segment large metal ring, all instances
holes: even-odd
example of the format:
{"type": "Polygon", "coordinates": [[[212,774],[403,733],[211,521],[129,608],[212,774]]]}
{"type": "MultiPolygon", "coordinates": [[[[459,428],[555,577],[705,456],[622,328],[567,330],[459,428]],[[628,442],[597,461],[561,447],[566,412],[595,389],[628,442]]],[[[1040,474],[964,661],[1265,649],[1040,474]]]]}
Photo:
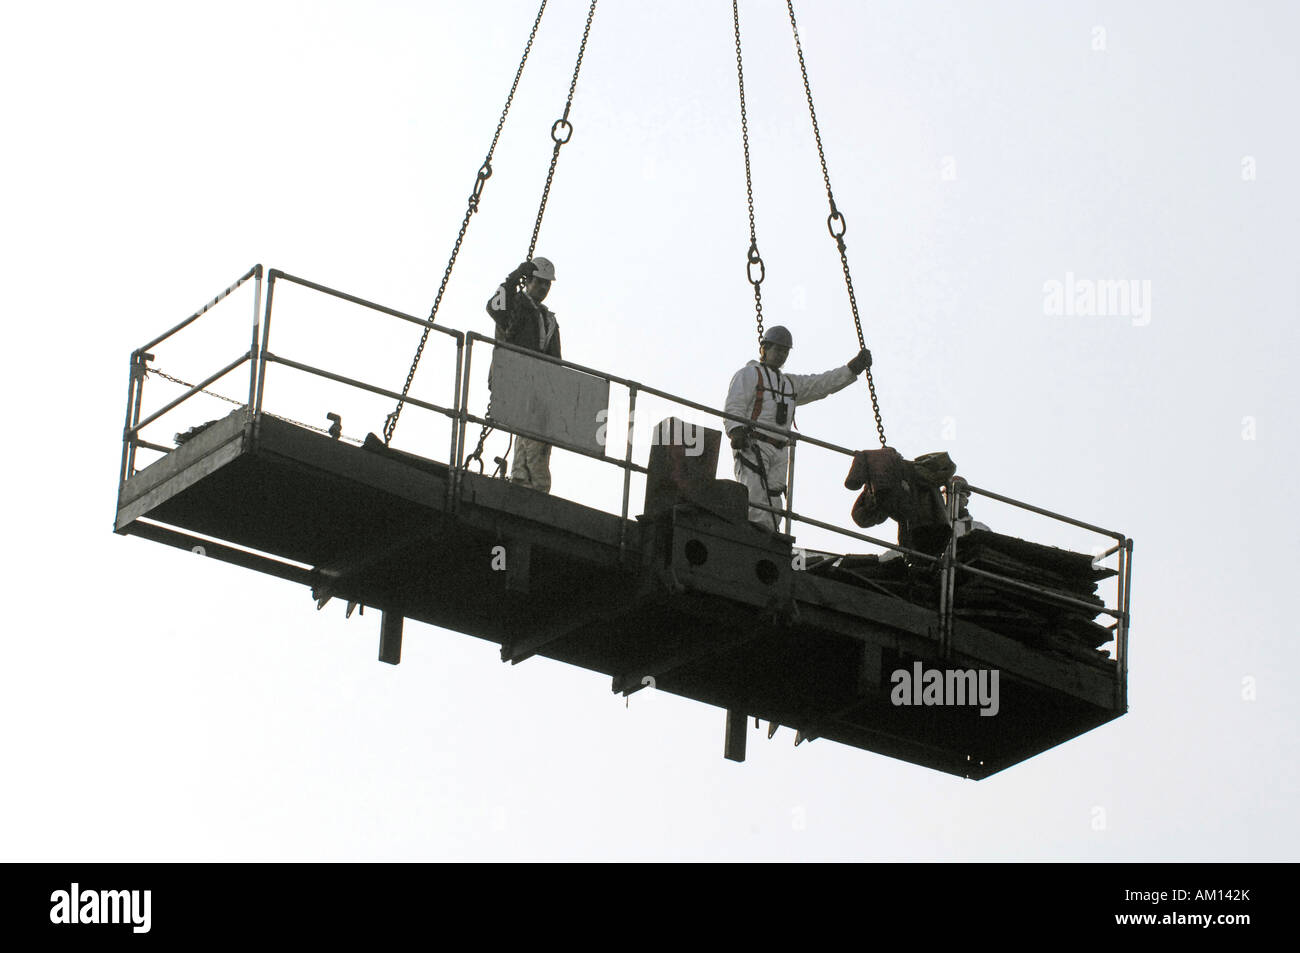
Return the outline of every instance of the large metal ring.
{"type": "Polygon", "coordinates": [[[747,265],[747,277],[751,284],[758,285],[764,280],[765,274],[764,264],[761,258],[756,258],[749,261],[747,265]],[[759,269],[758,277],[754,278],[753,271],[754,265],[757,265],[759,269]]]}
{"type": "Polygon", "coordinates": [[[556,121],[551,128],[551,137],[556,143],[561,145],[567,143],[571,137],[573,129],[572,125],[566,119],[562,118],[556,121]],[[563,127],[563,137],[561,138],[559,131],[563,127]]]}
{"type": "Polygon", "coordinates": [[[832,237],[838,240],[843,237],[847,230],[847,224],[845,218],[838,210],[834,210],[828,217],[827,221],[828,229],[832,237]],[[841,228],[837,232],[835,226],[837,222],[841,228]]]}

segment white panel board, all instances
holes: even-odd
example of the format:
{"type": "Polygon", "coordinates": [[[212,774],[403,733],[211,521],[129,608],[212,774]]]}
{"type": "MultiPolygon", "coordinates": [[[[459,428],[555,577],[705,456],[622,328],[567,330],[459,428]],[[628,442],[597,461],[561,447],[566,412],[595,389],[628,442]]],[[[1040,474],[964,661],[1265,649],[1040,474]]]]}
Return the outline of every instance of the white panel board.
{"type": "Polygon", "coordinates": [[[502,348],[494,351],[491,376],[492,386],[492,418],[499,426],[524,429],[544,436],[546,441],[557,446],[603,455],[606,447],[596,438],[604,435],[609,401],[609,381],[502,348]]]}

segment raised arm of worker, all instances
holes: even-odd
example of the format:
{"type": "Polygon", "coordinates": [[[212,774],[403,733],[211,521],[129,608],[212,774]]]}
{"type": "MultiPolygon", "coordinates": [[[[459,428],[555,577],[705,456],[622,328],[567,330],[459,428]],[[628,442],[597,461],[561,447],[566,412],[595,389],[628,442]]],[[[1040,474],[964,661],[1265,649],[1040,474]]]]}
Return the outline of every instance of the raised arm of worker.
{"type": "Polygon", "coordinates": [[[515,305],[516,298],[520,294],[519,285],[522,280],[533,275],[537,269],[532,261],[525,261],[518,266],[494,292],[486,306],[487,313],[495,322],[499,336],[505,338],[512,336],[519,318],[519,310],[515,305]]]}
{"type": "Polygon", "coordinates": [[[871,366],[871,356],[869,350],[863,348],[847,365],[819,374],[808,375],[794,374],[787,374],[796,391],[796,404],[801,405],[822,399],[848,386],[867,368],[871,366]]]}

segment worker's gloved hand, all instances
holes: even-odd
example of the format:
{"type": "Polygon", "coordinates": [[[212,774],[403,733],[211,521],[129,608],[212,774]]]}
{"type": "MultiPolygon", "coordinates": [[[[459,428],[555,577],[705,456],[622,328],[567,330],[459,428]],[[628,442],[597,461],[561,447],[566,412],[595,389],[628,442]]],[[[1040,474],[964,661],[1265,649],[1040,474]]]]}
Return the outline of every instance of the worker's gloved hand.
{"type": "Polygon", "coordinates": [[[521,263],[511,274],[509,279],[512,283],[532,277],[536,272],[536,265],[530,260],[521,263]]]}
{"type": "Polygon", "coordinates": [[[740,451],[744,451],[749,448],[751,441],[749,436],[743,428],[737,428],[730,433],[730,442],[733,450],[740,451]]]}
{"type": "Polygon", "coordinates": [[[856,375],[861,373],[872,365],[872,361],[871,352],[867,349],[863,348],[847,365],[851,372],[856,375]]]}

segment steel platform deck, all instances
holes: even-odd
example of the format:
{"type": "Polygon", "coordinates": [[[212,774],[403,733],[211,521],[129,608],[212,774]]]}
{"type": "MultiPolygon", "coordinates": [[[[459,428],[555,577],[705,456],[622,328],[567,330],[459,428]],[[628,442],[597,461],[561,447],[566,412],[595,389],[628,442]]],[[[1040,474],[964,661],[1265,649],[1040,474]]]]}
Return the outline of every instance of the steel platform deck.
{"type": "Polygon", "coordinates": [[[235,411],[122,483],[114,530],[189,549],[201,544],[206,554],[311,587],[315,599],[336,598],[383,610],[380,659],[399,662],[403,619],[412,619],[498,643],[504,660],[520,662],[536,654],[611,676],[613,691],[627,693],[649,686],[724,709],[728,714],[725,754],[742,761],[749,717],[794,728],[804,740],[827,739],[968,778],[981,779],[1120,716],[1125,710],[1122,667],[1062,658],[958,618],[947,655],[940,653],[938,614],[923,607],[794,568],[790,539],[685,503],[657,516],[629,519],[418,457],[360,448],[244,408],[235,411]],[[998,670],[998,714],[984,717],[976,705],[895,705],[890,674],[919,664],[928,669],[998,670]]]}

